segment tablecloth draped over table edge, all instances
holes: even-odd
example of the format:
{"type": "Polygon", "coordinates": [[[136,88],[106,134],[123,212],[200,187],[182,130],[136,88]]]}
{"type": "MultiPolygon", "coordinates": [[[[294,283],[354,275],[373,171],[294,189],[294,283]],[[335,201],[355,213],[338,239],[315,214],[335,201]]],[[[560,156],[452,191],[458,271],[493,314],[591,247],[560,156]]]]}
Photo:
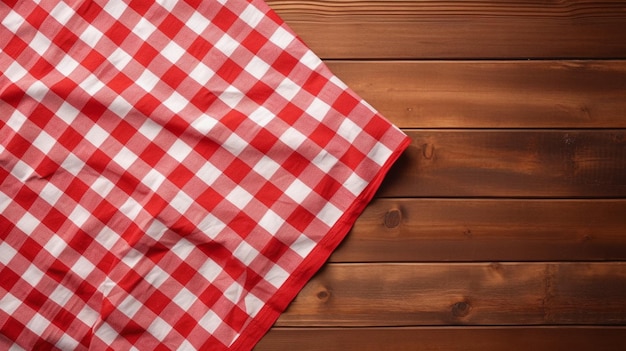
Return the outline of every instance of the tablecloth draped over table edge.
{"type": "Polygon", "coordinates": [[[409,138],[350,90],[315,56],[286,24],[261,0],[116,1],[44,2],[4,1],[0,8],[0,343],[3,347],[81,349],[164,349],[251,350],[305,284],[329,257],[374,195],[390,167],[409,144],[409,138]]]}

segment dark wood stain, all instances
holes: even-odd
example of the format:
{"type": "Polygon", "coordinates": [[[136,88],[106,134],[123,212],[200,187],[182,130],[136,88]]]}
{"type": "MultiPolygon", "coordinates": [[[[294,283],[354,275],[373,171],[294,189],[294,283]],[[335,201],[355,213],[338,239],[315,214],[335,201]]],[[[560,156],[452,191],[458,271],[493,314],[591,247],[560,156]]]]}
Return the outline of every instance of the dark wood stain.
{"type": "Polygon", "coordinates": [[[484,350],[626,350],[626,79],[626,1],[487,1],[360,0],[269,0],[269,4],[345,83],[409,134],[413,142],[388,175],[376,198],[359,218],[350,234],[318,274],[311,280],[254,350],[484,350]]]}

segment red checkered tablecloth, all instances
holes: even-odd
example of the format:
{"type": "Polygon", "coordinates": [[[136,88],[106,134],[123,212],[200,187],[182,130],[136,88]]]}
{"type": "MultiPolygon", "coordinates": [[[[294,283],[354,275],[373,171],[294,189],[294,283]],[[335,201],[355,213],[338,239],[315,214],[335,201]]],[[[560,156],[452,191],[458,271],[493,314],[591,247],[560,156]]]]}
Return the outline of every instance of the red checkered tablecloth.
{"type": "Polygon", "coordinates": [[[0,349],[21,350],[250,350],[343,238],[374,193],[391,164],[408,145],[408,138],[346,87],[261,0],[43,1],[2,1],[0,13],[0,349]]]}

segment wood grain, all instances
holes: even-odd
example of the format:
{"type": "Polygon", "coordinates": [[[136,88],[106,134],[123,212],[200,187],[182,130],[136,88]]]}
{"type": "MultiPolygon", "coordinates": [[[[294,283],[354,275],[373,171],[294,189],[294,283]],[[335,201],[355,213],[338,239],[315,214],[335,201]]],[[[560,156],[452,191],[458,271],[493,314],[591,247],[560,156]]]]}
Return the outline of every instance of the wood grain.
{"type": "Polygon", "coordinates": [[[525,197],[540,198],[563,197],[584,198],[603,197],[607,198],[626,197],[626,130],[408,130],[408,134],[412,139],[412,143],[396,164],[388,176],[379,194],[384,197],[525,197]]]}
{"type": "Polygon", "coordinates": [[[596,350],[611,351],[621,351],[626,349],[626,328],[622,327],[407,327],[405,328],[273,328],[256,347],[254,351],[277,350],[320,351],[378,351],[382,350],[409,351],[419,350],[424,351],[504,351],[552,351],[557,350],[580,351],[596,350]]]}
{"type": "Polygon", "coordinates": [[[474,200],[452,199],[395,199],[377,199],[368,206],[355,224],[351,232],[330,259],[333,262],[392,262],[497,261],[626,260],[626,200],[526,200],[494,199],[474,200]]]}
{"type": "Polygon", "coordinates": [[[407,128],[626,128],[626,61],[549,61],[327,61],[328,67],[362,97],[398,126],[407,128]]]}
{"type": "Polygon", "coordinates": [[[625,350],[626,345],[626,140],[626,1],[566,0],[562,1],[298,0],[268,0],[270,5],[339,77],[390,120],[406,130],[414,142],[390,172],[380,191],[323,270],[308,284],[255,350],[625,350]]]}
{"type": "Polygon", "coordinates": [[[436,58],[609,58],[626,58],[626,43],[623,39],[626,28],[626,8],[623,1],[505,1],[433,1],[415,0],[375,1],[329,0],[325,1],[305,0],[271,0],[267,2],[315,52],[323,58],[436,58]]]}
{"type": "Polygon", "coordinates": [[[278,321],[276,326],[382,326],[471,325],[553,325],[625,324],[626,317],[626,262],[604,262],[600,263],[542,263],[388,264],[329,264],[314,278],[309,282],[278,321]]]}

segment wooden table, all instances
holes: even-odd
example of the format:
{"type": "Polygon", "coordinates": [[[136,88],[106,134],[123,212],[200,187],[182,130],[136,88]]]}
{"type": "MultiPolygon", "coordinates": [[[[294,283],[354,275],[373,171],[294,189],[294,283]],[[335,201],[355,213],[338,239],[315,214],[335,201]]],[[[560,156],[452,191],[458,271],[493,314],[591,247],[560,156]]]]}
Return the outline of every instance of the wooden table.
{"type": "Polygon", "coordinates": [[[626,350],[626,1],[426,1],[276,0],[268,2],[345,83],[410,135],[414,142],[391,171],[376,198],[361,216],[346,240],[255,349],[259,350],[533,350],[626,350]]]}

